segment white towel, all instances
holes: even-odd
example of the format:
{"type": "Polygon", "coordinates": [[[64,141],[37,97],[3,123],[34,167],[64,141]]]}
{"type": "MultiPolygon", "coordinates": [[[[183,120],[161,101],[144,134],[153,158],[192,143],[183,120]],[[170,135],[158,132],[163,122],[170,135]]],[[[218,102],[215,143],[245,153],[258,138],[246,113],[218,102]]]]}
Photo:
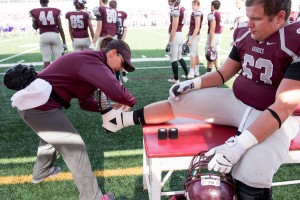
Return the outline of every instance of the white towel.
{"type": "Polygon", "coordinates": [[[25,110],[37,107],[42,105],[46,103],[48,100],[50,96],[52,89],[52,87],[49,82],[46,81],[38,78],[35,80],[29,85],[25,88],[15,93],[11,98],[12,104],[11,102],[12,107],[17,107],[20,111],[25,110]]]}

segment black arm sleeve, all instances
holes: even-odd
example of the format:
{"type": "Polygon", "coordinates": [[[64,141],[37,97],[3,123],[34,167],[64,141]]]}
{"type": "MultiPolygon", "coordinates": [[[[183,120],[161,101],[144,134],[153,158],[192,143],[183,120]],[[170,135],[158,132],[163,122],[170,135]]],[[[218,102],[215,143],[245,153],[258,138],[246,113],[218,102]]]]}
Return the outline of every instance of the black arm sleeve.
{"type": "Polygon", "coordinates": [[[296,63],[292,63],[288,68],[286,71],[284,78],[295,80],[296,80],[300,81],[300,62],[294,62],[296,63]]]}
{"type": "Polygon", "coordinates": [[[238,55],[236,46],[234,45],[232,48],[231,53],[230,51],[229,58],[232,58],[230,59],[234,60],[238,62],[241,62],[241,60],[239,56],[238,55]]]}

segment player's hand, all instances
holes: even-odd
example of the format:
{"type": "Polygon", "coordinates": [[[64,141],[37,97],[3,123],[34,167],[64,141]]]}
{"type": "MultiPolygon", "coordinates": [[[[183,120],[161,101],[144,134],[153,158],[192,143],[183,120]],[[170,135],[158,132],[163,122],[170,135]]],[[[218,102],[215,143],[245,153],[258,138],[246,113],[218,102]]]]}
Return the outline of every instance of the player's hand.
{"type": "Polygon", "coordinates": [[[166,52],[170,52],[171,47],[171,43],[168,43],[165,50],[166,52]]]}
{"type": "Polygon", "coordinates": [[[179,95],[189,92],[195,89],[199,89],[201,86],[201,78],[199,77],[191,80],[188,80],[181,82],[177,84],[175,84],[170,88],[169,93],[170,97],[177,101],[179,100],[179,95]]]}
{"type": "Polygon", "coordinates": [[[96,44],[95,43],[91,43],[89,47],[89,49],[93,51],[96,50],[96,44]]]}
{"type": "Polygon", "coordinates": [[[229,138],[224,144],[217,147],[213,148],[206,153],[205,154],[206,157],[213,156],[213,157],[208,164],[208,170],[212,170],[223,173],[229,173],[231,170],[233,165],[237,163],[240,159],[247,149],[257,144],[258,142],[254,135],[250,132],[246,130],[242,132],[240,136],[237,136],[229,138]]]}
{"type": "Polygon", "coordinates": [[[111,104],[114,109],[116,110],[120,109],[125,112],[130,111],[130,107],[124,104],[119,103],[115,102],[111,104]]]}

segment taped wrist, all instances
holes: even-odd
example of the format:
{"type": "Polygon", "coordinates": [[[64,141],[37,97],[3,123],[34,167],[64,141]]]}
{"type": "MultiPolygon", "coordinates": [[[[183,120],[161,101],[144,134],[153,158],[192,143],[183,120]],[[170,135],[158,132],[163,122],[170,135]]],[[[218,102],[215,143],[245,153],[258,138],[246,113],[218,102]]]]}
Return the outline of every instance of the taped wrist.
{"type": "Polygon", "coordinates": [[[200,89],[201,87],[201,77],[197,77],[197,78],[192,79],[192,81],[194,85],[194,89],[200,89]]]}
{"type": "Polygon", "coordinates": [[[246,150],[251,147],[257,144],[258,142],[258,141],[254,135],[249,131],[248,130],[244,130],[238,137],[237,135],[237,142],[246,150]]]}

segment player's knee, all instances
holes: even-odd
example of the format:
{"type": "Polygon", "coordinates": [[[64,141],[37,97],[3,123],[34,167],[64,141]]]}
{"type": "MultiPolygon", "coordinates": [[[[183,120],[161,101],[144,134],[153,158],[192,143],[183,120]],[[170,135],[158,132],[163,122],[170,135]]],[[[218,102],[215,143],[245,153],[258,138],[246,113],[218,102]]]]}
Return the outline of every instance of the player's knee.
{"type": "Polygon", "coordinates": [[[263,188],[267,188],[271,187],[273,177],[278,168],[277,167],[276,161],[273,154],[271,150],[267,149],[263,146],[257,146],[257,148],[249,149],[240,161],[240,162],[235,165],[232,172],[234,178],[240,180],[244,183],[253,187],[263,188]]]}
{"type": "Polygon", "coordinates": [[[243,183],[243,182],[236,180],[235,179],[236,187],[236,194],[238,199],[241,200],[272,200],[272,188],[260,188],[252,187],[243,183]]]}

